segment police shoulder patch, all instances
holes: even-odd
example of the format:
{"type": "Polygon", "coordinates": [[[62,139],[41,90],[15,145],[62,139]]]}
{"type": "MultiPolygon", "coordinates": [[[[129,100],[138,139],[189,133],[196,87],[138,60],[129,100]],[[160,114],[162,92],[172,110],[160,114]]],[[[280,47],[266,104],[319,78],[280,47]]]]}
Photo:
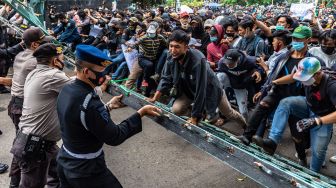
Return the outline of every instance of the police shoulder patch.
{"type": "Polygon", "coordinates": [[[103,119],[106,123],[108,123],[110,118],[110,114],[109,113],[105,107],[106,106],[101,105],[103,106],[98,107],[97,109],[99,114],[103,119]]]}

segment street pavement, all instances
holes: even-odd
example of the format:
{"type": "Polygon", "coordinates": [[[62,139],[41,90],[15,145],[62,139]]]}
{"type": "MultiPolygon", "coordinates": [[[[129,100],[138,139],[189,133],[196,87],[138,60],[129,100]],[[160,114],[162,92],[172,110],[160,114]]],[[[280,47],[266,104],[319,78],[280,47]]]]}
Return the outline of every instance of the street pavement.
{"type": "MultiPolygon", "coordinates": [[[[109,168],[125,188],[131,188],[135,187],[139,188],[160,187],[166,188],[183,187],[198,187],[202,188],[207,187],[232,187],[236,188],[245,187],[252,188],[261,186],[233,169],[187,142],[178,136],[162,127],[158,124],[147,118],[143,118],[143,131],[116,147],[106,146],[104,148],[106,163],[109,168]]],[[[7,106],[10,98],[10,94],[0,94],[0,129],[3,133],[0,137],[1,148],[0,151],[0,162],[10,164],[11,156],[9,152],[14,136],[14,126],[7,114],[7,106]]],[[[294,160],[294,146],[287,131],[283,142],[280,144],[278,152],[294,160]]],[[[118,123],[134,113],[135,111],[128,107],[120,109],[113,110],[111,116],[114,122],[118,123]]],[[[8,187],[9,183],[8,172],[0,175],[0,188],[8,187]]],[[[234,133],[241,133],[243,130],[233,123],[227,123],[224,127],[234,133]]],[[[336,174],[336,170],[335,166],[327,161],[327,168],[322,171],[331,176],[336,174]]],[[[334,137],[329,148],[333,151],[328,151],[328,159],[335,151],[335,140],[334,137]]],[[[105,95],[103,100],[107,100],[111,96],[105,95]]]]}

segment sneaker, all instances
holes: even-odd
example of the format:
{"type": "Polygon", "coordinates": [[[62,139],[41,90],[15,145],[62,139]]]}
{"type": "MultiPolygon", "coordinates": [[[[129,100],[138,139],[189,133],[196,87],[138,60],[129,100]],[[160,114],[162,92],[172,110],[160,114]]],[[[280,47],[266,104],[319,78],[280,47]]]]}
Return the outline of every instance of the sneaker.
{"type": "Polygon", "coordinates": [[[330,157],[329,161],[333,163],[336,163],[336,155],[335,155],[331,157],[330,157]]]}
{"type": "Polygon", "coordinates": [[[270,155],[274,155],[276,149],[278,145],[271,139],[267,138],[265,139],[264,139],[262,143],[262,147],[266,153],[270,155]]]}
{"type": "Polygon", "coordinates": [[[1,174],[7,171],[7,170],[9,166],[6,164],[0,163],[0,174],[1,174]]]}
{"type": "Polygon", "coordinates": [[[148,87],[148,83],[144,80],[142,83],[142,87],[148,87]]]}
{"type": "Polygon", "coordinates": [[[241,142],[247,146],[249,146],[251,141],[251,140],[246,137],[247,136],[242,135],[240,136],[235,137],[241,141],[241,142]]]}
{"type": "Polygon", "coordinates": [[[336,163],[336,155],[335,155],[331,157],[330,157],[329,161],[333,163],[336,163]]]}

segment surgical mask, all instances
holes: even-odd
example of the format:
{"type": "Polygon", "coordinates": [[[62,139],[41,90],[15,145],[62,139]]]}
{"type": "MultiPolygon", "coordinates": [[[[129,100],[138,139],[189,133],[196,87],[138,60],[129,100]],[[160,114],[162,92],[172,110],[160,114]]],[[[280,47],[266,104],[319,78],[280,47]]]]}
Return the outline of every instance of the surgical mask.
{"type": "Polygon", "coordinates": [[[157,35],[154,33],[147,33],[147,34],[149,38],[153,38],[157,35]]]}
{"type": "Polygon", "coordinates": [[[314,84],[315,83],[315,79],[316,78],[312,77],[310,79],[306,81],[302,81],[302,84],[306,86],[310,86],[314,84]]]}
{"type": "Polygon", "coordinates": [[[278,31],[279,30],[284,30],[286,28],[284,26],[280,25],[276,25],[275,29],[278,31]]]}
{"type": "Polygon", "coordinates": [[[292,48],[297,51],[298,51],[302,50],[305,46],[304,42],[299,42],[293,41],[292,44],[292,48]]]}
{"type": "Polygon", "coordinates": [[[106,78],[105,76],[109,73],[108,72],[106,68],[103,72],[98,72],[93,70],[89,68],[88,68],[90,71],[94,73],[96,77],[95,79],[89,78],[88,78],[95,86],[99,86],[103,84],[105,82],[106,78]]]}
{"type": "Polygon", "coordinates": [[[335,47],[321,46],[321,49],[325,54],[330,55],[334,54],[335,52],[336,47],[335,49],[335,47]]]}
{"type": "Polygon", "coordinates": [[[210,41],[212,42],[216,42],[218,39],[218,37],[210,37],[210,41]]]}

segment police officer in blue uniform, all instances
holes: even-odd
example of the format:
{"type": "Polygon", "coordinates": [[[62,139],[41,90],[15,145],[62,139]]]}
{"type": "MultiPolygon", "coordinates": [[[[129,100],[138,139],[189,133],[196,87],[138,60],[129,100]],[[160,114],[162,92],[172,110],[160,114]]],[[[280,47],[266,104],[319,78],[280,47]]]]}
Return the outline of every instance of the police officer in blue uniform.
{"type": "Polygon", "coordinates": [[[57,110],[60,122],[63,144],[57,157],[58,167],[58,171],[61,183],[61,187],[76,187],[80,188],[93,187],[122,187],[117,179],[106,166],[104,158],[104,153],[102,148],[104,143],[113,146],[120,145],[123,141],[142,131],[142,123],[141,118],[146,115],[153,116],[160,116],[161,110],[151,105],[147,105],[143,107],[127,119],[117,125],[111,120],[109,111],[120,105],[120,100],[122,96],[113,97],[107,104],[103,103],[95,91],[94,88],[102,84],[106,80],[105,76],[109,73],[111,61],[103,52],[93,46],[83,45],[78,45],[76,51],[76,79],[65,86],[61,91],[58,98],[57,106],[57,110]]]}

